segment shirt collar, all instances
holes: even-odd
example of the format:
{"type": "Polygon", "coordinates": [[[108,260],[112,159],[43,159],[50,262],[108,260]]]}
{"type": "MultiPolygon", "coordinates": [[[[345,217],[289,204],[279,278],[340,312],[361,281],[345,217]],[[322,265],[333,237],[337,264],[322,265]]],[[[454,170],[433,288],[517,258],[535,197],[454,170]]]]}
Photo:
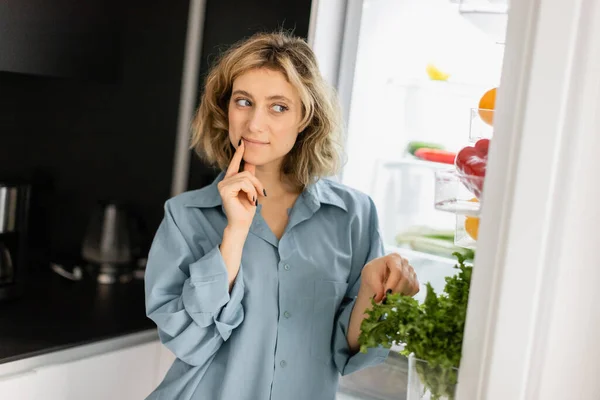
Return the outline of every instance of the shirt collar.
{"type": "MultiPolygon", "coordinates": [[[[307,186],[302,194],[308,206],[315,212],[319,208],[321,204],[326,204],[335,206],[340,208],[347,212],[347,207],[344,201],[333,189],[331,184],[325,180],[321,179],[307,186]]],[[[225,173],[223,170],[215,179],[212,183],[205,187],[191,193],[184,205],[187,207],[208,208],[222,206],[222,201],[218,189],[218,184],[224,177],[225,173]]]]}

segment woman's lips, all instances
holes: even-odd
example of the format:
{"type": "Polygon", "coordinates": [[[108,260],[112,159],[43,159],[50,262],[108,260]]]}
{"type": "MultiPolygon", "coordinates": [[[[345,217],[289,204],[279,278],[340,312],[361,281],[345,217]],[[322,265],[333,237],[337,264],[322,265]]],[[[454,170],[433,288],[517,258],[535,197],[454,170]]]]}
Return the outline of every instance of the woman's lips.
{"type": "Polygon", "coordinates": [[[269,143],[253,140],[245,138],[241,138],[248,144],[253,145],[266,145],[269,143]]]}

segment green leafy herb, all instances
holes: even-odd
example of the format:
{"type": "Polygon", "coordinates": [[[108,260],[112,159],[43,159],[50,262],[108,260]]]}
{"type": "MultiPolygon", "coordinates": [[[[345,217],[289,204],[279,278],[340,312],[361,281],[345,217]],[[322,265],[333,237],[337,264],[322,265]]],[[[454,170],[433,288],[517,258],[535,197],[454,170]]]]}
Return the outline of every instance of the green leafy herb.
{"type": "Polygon", "coordinates": [[[444,396],[453,399],[453,389],[457,381],[457,369],[460,364],[464,329],[472,270],[472,266],[465,265],[465,257],[457,252],[453,254],[459,261],[455,267],[459,270],[457,274],[446,278],[446,284],[443,293],[437,295],[428,282],[426,299],[421,305],[416,299],[398,294],[390,294],[384,304],[377,304],[373,301],[373,308],[367,312],[368,317],[363,320],[359,340],[362,352],[366,352],[368,348],[376,347],[381,345],[389,349],[393,343],[404,344],[404,349],[401,353],[407,356],[414,352],[416,358],[427,361],[427,366],[418,366],[417,370],[421,376],[422,380],[430,391],[432,400],[438,399],[444,396]]]}

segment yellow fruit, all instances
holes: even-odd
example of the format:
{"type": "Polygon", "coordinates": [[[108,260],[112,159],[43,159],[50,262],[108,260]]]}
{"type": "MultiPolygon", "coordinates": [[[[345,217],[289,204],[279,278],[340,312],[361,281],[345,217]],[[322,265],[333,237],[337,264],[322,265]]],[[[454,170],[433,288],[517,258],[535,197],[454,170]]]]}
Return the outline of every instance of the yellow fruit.
{"type": "MultiPolygon", "coordinates": [[[[465,230],[470,237],[475,240],[479,239],[478,238],[479,219],[478,217],[466,216],[464,224],[465,230]]],[[[472,202],[479,202],[478,198],[473,198],[468,201],[472,202]]]]}
{"type": "Polygon", "coordinates": [[[441,71],[437,67],[432,64],[428,64],[426,67],[426,71],[428,75],[431,80],[442,81],[446,81],[449,77],[450,75],[441,71]]]}
{"type": "Polygon", "coordinates": [[[495,107],[496,93],[497,89],[494,88],[487,91],[481,98],[479,102],[479,108],[478,112],[482,120],[489,125],[493,125],[494,113],[495,107]]]}
{"type": "Polygon", "coordinates": [[[465,230],[470,237],[475,240],[479,239],[478,238],[479,218],[477,217],[473,217],[467,216],[465,220],[464,227],[465,225],[465,230]]]}

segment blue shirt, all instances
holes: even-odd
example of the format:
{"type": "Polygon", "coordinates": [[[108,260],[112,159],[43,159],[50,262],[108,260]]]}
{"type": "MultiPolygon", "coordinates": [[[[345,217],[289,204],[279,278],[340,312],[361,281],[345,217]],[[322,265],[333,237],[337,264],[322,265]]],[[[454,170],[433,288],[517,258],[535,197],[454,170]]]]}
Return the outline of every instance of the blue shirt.
{"type": "Polygon", "coordinates": [[[176,196],[165,203],[165,215],[152,244],[146,271],[146,314],[156,323],[161,341],[178,357],[163,381],[147,399],[251,400],[334,400],[339,377],[385,360],[389,350],[382,348],[369,349],[367,353],[351,354],[346,338],[351,313],[360,285],[361,270],[367,262],[384,254],[375,206],[367,195],[330,180],[322,179],[306,188],[289,211],[289,222],[279,241],[261,216],[259,204],[244,246],[240,269],[230,294],[227,272],[219,247],[227,221],[217,186],[225,173],[221,173],[210,186],[176,196]]]}

